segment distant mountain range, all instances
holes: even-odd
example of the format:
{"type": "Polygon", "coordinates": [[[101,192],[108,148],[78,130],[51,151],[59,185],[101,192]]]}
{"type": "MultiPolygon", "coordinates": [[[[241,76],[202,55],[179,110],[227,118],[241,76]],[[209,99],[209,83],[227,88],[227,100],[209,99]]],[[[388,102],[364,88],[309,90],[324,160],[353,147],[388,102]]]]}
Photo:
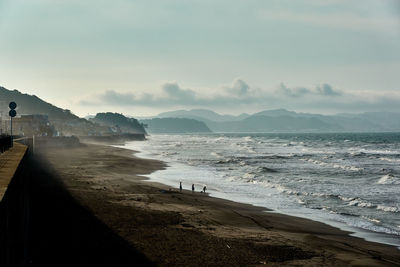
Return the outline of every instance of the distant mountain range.
{"type": "Polygon", "coordinates": [[[206,120],[218,122],[235,121],[241,120],[246,118],[250,116],[249,114],[244,113],[237,116],[229,115],[221,115],[213,111],[204,109],[194,109],[190,110],[180,110],[161,113],[156,117],[161,118],[188,118],[200,120],[206,120]]]}
{"type": "Polygon", "coordinates": [[[156,116],[160,118],[170,117],[195,119],[204,122],[213,132],[370,132],[393,131],[400,131],[400,113],[382,112],[372,112],[357,114],[347,114],[325,115],[306,113],[298,113],[284,109],[266,110],[251,115],[244,113],[238,116],[228,115],[221,115],[210,110],[197,109],[191,110],[180,110],[162,113],[156,116]]]}
{"type": "Polygon", "coordinates": [[[33,95],[24,94],[16,90],[9,90],[0,86],[0,116],[8,119],[8,103],[12,101],[17,102],[17,114],[47,114],[51,124],[61,133],[65,135],[102,135],[113,134],[117,131],[135,133],[144,133],[145,131],[141,123],[147,124],[149,133],[175,133],[212,132],[381,132],[385,131],[400,132],[400,112],[370,112],[358,114],[347,114],[325,115],[306,113],[299,113],[283,109],[267,110],[252,114],[243,113],[237,116],[231,115],[222,115],[210,110],[202,109],[180,110],[161,113],[157,116],[139,121],[133,118],[127,118],[121,114],[111,113],[100,113],[96,116],[86,119],[76,116],[69,110],[57,107],[33,95]]]}

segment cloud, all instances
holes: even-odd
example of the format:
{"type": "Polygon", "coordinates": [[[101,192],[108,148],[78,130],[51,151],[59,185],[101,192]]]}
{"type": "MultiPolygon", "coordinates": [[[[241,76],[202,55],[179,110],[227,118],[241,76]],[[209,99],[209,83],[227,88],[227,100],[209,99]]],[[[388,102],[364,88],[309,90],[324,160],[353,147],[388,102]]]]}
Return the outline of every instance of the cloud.
{"type": "Polygon", "coordinates": [[[397,111],[400,104],[400,93],[390,92],[362,91],[354,92],[338,90],[329,84],[325,83],[309,88],[307,87],[295,87],[291,88],[282,83],[275,89],[269,90],[250,86],[244,80],[238,79],[228,85],[213,89],[214,94],[207,94],[202,91],[190,88],[183,88],[176,82],[168,82],[161,85],[161,91],[158,93],[142,93],[134,94],[130,92],[120,92],[113,90],[108,90],[102,93],[81,100],[80,104],[102,107],[108,107],[129,109],[129,107],[142,107],[162,109],[170,109],[179,107],[196,108],[209,108],[217,110],[241,110],[245,112],[256,109],[284,108],[301,111],[312,111],[326,113],[369,111],[397,111]]]}
{"type": "Polygon", "coordinates": [[[333,89],[331,85],[325,83],[321,85],[316,86],[314,89],[310,89],[303,87],[289,88],[283,83],[281,83],[278,88],[278,93],[284,94],[285,95],[289,97],[295,98],[302,97],[307,95],[328,96],[341,96],[342,92],[333,89]]]}
{"type": "Polygon", "coordinates": [[[113,105],[124,105],[132,103],[135,101],[135,97],[133,94],[127,93],[118,93],[115,91],[111,90],[107,90],[104,94],[99,95],[100,100],[103,102],[109,103],[113,105]]]}
{"type": "Polygon", "coordinates": [[[176,83],[167,83],[163,85],[162,86],[162,90],[166,93],[170,100],[182,101],[189,102],[193,102],[196,98],[195,92],[191,90],[179,88],[181,87],[176,83]]]}
{"type": "Polygon", "coordinates": [[[279,91],[285,95],[291,97],[300,97],[310,93],[311,92],[309,89],[300,87],[301,88],[292,88],[294,89],[289,88],[283,83],[282,82],[279,86],[278,91],[279,91]]]}
{"type": "Polygon", "coordinates": [[[342,93],[338,91],[336,91],[328,84],[324,84],[320,86],[317,86],[316,91],[319,94],[326,96],[340,96],[342,93]]]}
{"type": "Polygon", "coordinates": [[[137,97],[134,94],[130,93],[122,93],[112,90],[108,90],[103,93],[96,96],[97,100],[93,101],[86,100],[87,105],[89,103],[97,105],[98,104],[102,104],[106,103],[109,105],[115,106],[134,105],[140,104],[141,105],[148,105],[152,103],[154,103],[154,96],[150,94],[145,93],[137,97]]]}
{"type": "Polygon", "coordinates": [[[227,92],[235,95],[242,96],[247,95],[249,92],[249,87],[247,83],[240,79],[235,79],[231,86],[226,88],[227,92]]]}

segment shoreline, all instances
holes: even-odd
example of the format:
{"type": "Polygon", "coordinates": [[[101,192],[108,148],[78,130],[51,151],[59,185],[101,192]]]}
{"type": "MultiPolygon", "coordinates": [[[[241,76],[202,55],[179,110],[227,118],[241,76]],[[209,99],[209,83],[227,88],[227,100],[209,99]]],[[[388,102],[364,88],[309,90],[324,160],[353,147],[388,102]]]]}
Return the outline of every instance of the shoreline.
{"type": "MultiPolygon", "coordinates": [[[[318,216],[315,212],[315,217],[310,217],[302,216],[302,214],[291,214],[288,212],[276,210],[272,208],[261,205],[254,204],[250,202],[246,202],[239,198],[235,198],[230,196],[225,193],[215,192],[210,191],[209,195],[212,197],[249,205],[256,207],[264,208],[268,212],[274,212],[279,214],[311,220],[316,222],[323,223],[349,233],[350,236],[364,239],[365,241],[374,242],[395,247],[400,250],[400,243],[396,238],[397,236],[382,232],[375,232],[371,230],[349,225],[343,222],[337,221],[327,217],[318,216]]],[[[177,185],[167,180],[162,180],[163,172],[172,167],[171,162],[161,161],[167,164],[167,168],[161,170],[157,170],[146,176],[149,178],[149,182],[156,182],[173,188],[177,188],[177,185]]],[[[143,151],[127,148],[126,143],[123,145],[116,145],[118,148],[131,150],[135,157],[151,160],[160,160],[147,154],[143,151]]]]}
{"type": "Polygon", "coordinates": [[[145,175],[166,167],[163,163],[155,160],[143,159],[133,156],[134,151],[110,146],[88,145],[84,147],[57,150],[47,149],[40,154],[49,161],[53,170],[61,179],[74,198],[119,235],[133,245],[149,259],[159,265],[205,265],[205,258],[217,265],[297,264],[306,265],[361,265],[394,266],[400,263],[400,252],[396,247],[367,241],[360,238],[350,236],[347,232],[319,222],[272,212],[264,212],[264,208],[211,197],[205,194],[183,191],[150,181],[145,175]]]}

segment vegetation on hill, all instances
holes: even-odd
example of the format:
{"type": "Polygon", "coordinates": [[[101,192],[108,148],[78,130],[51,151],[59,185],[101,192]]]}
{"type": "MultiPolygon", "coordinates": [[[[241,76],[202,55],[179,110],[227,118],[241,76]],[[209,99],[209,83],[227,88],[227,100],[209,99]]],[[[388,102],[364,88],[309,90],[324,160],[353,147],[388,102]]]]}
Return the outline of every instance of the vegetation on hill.
{"type": "Polygon", "coordinates": [[[99,125],[74,115],[70,110],[57,107],[43,100],[36,96],[22,93],[17,90],[9,90],[3,87],[0,87],[0,115],[6,118],[8,117],[8,103],[12,101],[17,102],[17,115],[40,114],[47,115],[50,122],[60,134],[65,135],[102,135],[113,134],[110,128],[99,125]]]}
{"type": "Polygon", "coordinates": [[[114,131],[118,132],[131,133],[139,133],[146,134],[146,132],[142,124],[137,120],[133,118],[129,118],[124,116],[124,115],[118,113],[113,113],[109,112],[105,113],[97,113],[95,117],[88,120],[105,126],[113,127],[114,131]]]}

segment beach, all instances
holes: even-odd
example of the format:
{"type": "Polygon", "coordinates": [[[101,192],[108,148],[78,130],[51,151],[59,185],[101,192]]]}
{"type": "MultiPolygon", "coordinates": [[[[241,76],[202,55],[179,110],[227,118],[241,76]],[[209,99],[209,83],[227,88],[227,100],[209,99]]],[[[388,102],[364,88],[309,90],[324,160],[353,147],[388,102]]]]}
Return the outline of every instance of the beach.
{"type": "Polygon", "coordinates": [[[149,182],[145,176],[153,172],[167,167],[163,162],[135,157],[131,150],[102,145],[84,144],[83,146],[72,148],[43,148],[35,154],[35,161],[32,175],[38,183],[32,192],[40,194],[33,203],[32,211],[37,213],[33,216],[32,258],[37,265],[50,265],[53,259],[63,258],[68,263],[95,263],[105,266],[111,263],[115,266],[147,265],[174,266],[254,266],[258,265],[277,266],[281,265],[306,266],[395,266],[400,264],[400,250],[392,246],[370,242],[351,236],[346,232],[319,222],[275,213],[262,208],[211,197],[204,193],[187,191],[179,192],[179,183],[175,189],[159,183],[149,182]]]}

